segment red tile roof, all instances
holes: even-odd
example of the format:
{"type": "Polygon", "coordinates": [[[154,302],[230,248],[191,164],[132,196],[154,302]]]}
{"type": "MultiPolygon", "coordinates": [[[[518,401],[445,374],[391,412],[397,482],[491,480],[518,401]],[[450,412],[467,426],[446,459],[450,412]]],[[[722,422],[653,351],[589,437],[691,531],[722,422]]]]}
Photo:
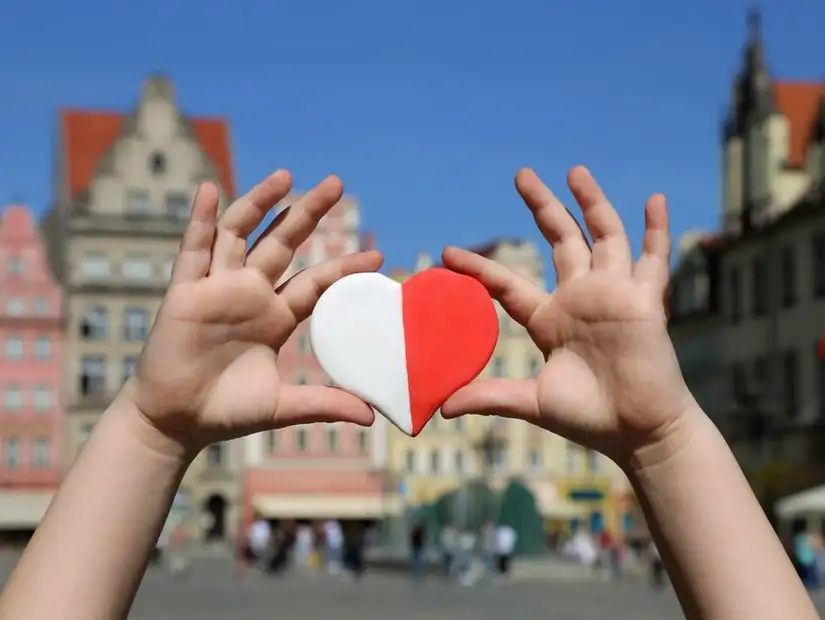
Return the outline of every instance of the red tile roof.
{"type": "Polygon", "coordinates": [[[789,138],[788,165],[792,167],[799,167],[804,166],[808,146],[817,118],[822,97],[825,96],[825,83],[805,82],[775,81],[773,85],[774,95],[777,106],[789,121],[790,133],[789,138]]]}
{"type": "MultiPolygon", "coordinates": [[[[69,193],[73,196],[88,187],[94,176],[99,160],[108,150],[119,136],[125,114],[120,113],[83,110],[62,110],[60,120],[60,128],[67,168],[67,180],[69,193]]],[[[190,117],[196,137],[218,171],[220,183],[225,193],[232,198],[235,194],[235,188],[227,123],[224,119],[214,118],[190,117]]]]}

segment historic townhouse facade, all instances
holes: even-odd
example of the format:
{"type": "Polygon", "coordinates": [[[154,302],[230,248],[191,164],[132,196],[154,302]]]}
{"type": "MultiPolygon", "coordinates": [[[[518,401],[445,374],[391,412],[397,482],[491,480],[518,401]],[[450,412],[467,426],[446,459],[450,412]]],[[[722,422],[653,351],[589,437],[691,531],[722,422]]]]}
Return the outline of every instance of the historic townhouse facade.
{"type": "Polygon", "coordinates": [[[722,125],[722,208],[720,233],[704,235],[683,258],[671,284],[671,306],[680,314],[671,323],[671,333],[683,338],[680,360],[698,397],[725,434],[759,494],[766,501],[825,477],[825,464],[822,459],[825,374],[820,348],[825,324],[825,205],[822,188],[825,180],[825,82],[790,82],[772,77],[767,65],[758,14],[751,14],[742,67],[734,79],[730,109],[722,125]],[[684,348],[691,339],[697,359],[687,360],[684,348]],[[691,299],[699,305],[686,315],[684,311],[691,299]]]}
{"type": "Polygon", "coordinates": [[[34,530],[42,517],[61,478],[61,443],[64,417],[61,402],[61,365],[63,350],[61,315],[61,291],[49,270],[45,251],[33,212],[25,205],[11,205],[0,211],[0,339],[4,347],[0,359],[0,388],[2,395],[0,412],[0,539],[19,533],[24,537],[34,530]]]}
{"type": "MultiPolygon", "coordinates": [[[[68,424],[64,453],[68,462],[77,455],[101,414],[133,370],[164,293],[198,183],[209,180],[220,185],[222,209],[235,194],[228,125],[224,119],[188,116],[176,103],[173,85],[166,77],[155,75],[146,80],[136,107],[124,113],[70,108],[60,111],[55,146],[53,204],[43,223],[51,266],[64,289],[65,345],[63,388],[68,424]]],[[[209,539],[226,538],[236,525],[237,479],[242,453],[231,445],[215,444],[201,454],[186,474],[177,503],[184,506],[193,535],[209,539]]]]}

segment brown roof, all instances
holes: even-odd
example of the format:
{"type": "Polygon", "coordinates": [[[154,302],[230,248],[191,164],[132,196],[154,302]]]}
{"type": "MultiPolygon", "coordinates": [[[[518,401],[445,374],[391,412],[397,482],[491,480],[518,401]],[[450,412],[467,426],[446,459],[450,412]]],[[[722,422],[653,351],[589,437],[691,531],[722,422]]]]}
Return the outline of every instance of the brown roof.
{"type": "Polygon", "coordinates": [[[777,81],[773,83],[774,97],[779,110],[788,118],[790,129],[788,159],[788,165],[795,168],[803,166],[805,162],[808,144],[812,136],[822,98],[825,94],[825,83],[777,81]]]}
{"type": "MultiPolygon", "coordinates": [[[[73,196],[79,192],[87,189],[95,174],[98,162],[118,138],[125,117],[123,113],[68,109],[62,111],[60,117],[60,128],[67,165],[67,180],[69,193],[73,196]]],[[[218,171],[220,183],[225,193],[232,198],[235,194],[235,189],[227,123],[224,119],[214,118],[194,117],[190,118],[196,137],[218,171]]]]}

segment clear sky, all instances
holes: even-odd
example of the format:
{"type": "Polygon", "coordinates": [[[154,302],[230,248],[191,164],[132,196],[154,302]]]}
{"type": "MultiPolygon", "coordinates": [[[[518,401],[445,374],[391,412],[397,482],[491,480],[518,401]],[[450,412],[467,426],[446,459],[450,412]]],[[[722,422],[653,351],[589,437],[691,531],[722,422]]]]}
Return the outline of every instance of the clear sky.
{"type": "MultiPolygon", "coordinates": [[[[446,243],[473,245],[498,236],[537,236],[511,185],[517,167],[531,165],[566,198],[565,172],[573,163],[589,164],[617,204],[638,247],[644,197],[657,190],[669,194],[675,232],[717,226],[719,205],[719,117],[729,98],[731,79],[740,62],[747,4],[744,0],[581,0],[572,3],[555,0],[415,0],[236,0],[232,2],[177,0],[117,2],[110,0],[0,0],[0,204],[18,196],[41,212],[49,204],[50,145],[59,106],[126,109],[134,104],[144,76],[160,69],[175,81],[180,103],[189,113],[227,116],[230,120],[237,179],[243,189],[279,166],[292,170],[300,190],[335,172],[361,203],[364,227],[375,232],[390,267],[411,265],[419,249],[437,251],[446,243]]],[[[820,0],[762,1],[769,64],[776,76],[825,79],[825,3],[820,0]]]]}

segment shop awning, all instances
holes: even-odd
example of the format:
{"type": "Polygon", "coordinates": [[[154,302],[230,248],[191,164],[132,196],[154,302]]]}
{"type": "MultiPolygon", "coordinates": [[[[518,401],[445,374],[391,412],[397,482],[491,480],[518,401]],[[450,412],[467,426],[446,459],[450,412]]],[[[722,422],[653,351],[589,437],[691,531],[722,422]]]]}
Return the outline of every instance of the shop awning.
{"type": "Polygon", "coordinates": [[[4,530],[23,529],[33,529],[40,523],[51,501],[53,495],[53,491],[0,491],[0,529],[4,530]]]}
{"type": "Polygon", "coordinates": [[[528,484],[529,489],[533,492],[536,502],[537,508],[542,517],[547,519],[569,520],[582,516],[582,510],[580,506],[561,497],[556,487],[553,483],[545,482],[536,482],[528,484]]]}
{"type": "Polygon", "coordinates": [[[302,495],[298,494],[284,495],[259,494],[254,497],[253,504],[262,515],[268,518],[319,519],[328,518],[351,519],[375,519],[399,514],[402,508],[400,499],[396,496],[363,495],[346,496],[324,495],[302,495]]]}
{"type": "Polygon", "coordinates": [[[775,509],[778,517],[785,519],[791,519],[799,516],[812,515],[825,515],[825,484],[802,492],[791,495],[780,500],[775,505],[775,509]]]}

